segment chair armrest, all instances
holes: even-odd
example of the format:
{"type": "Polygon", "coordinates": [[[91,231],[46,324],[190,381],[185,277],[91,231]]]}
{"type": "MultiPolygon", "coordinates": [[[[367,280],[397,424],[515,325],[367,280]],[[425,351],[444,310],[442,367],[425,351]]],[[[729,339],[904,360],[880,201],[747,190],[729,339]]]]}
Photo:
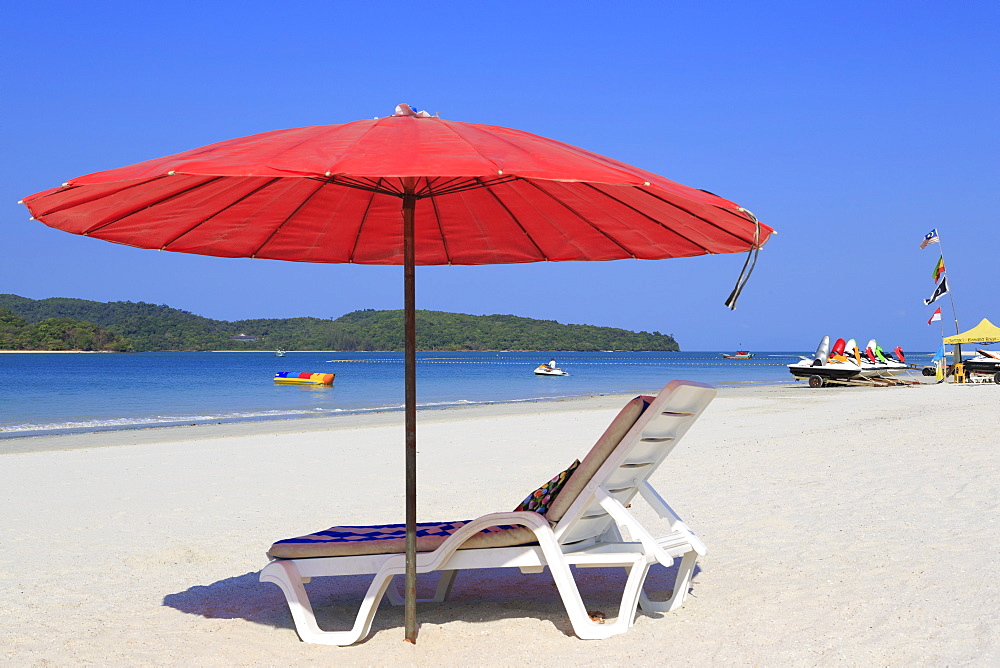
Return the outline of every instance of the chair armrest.
{"type": "MultiPolygon", "coordinates": [[[[458,549],[465,542],[485,527],[508,525],[518,525],[526,527],[534,533],[543,551],[548,558],[561,553],[555,539],[551,526],[545,517],[533,511],[512,511],[488,514],[470,521],[456,531],[435,550],[428,553],[417,553],[418,572],[438,570],[458,549]]],[[[404,555],[395,555],[401,560],[404,555]]]]}
{"type": "Polygon", "coordinates": [[[704,555],[707,550],[705,545],[662,498],[646,480],[639,487],[640,494],[658,514],[662,519],[668,519],[671,531],[683,533],[689,536],[691,544],[699,554],[704,555]]]}
{"type": "MultiPolygon", "coordinates": [[[[600,504],[619,525],[627,528],[633,539],[641,542],[647,553],[654,555],[659,562],[665,566],[669,566],[673,561],[673,556],[666,551],[660,540],[653,537],[646,528],[637,521],[619,501],[599,487],[594,494],[600,504]]],[[[690,544],[694,551],[700,554],[705,554],[706,549],[703,543],[678,519],[676,528],[672,527],[672,535],[683,536],[686,543],[690,544]]]]}
{"type": "Polygon", "coordinates": [[[683,526],[683,522],[680,518],[647,481],[645,481],[639,486],[638,490],[643,499],[655,510],[661,519],[668,519],[671,530],[677,530],[679,525],[683,526]]]}

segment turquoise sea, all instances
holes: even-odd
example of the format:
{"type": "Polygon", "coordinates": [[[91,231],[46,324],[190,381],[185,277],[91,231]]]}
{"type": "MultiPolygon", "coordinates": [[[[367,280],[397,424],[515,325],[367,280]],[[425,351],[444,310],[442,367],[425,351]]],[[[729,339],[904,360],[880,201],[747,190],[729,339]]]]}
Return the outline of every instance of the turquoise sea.
{"type": "MultiPolygon", "coordinates": [[[[401,410],[403,399],[403,354],[399,353],[291,352],[280,358],[271,353],[217,352],[108,354],[96,353],[0,353],[0,438],[190,424],[277,419],[293,419],[374,411],[401,410]],[[276,386],[271,379],[279,371],[336,373],[333,387],[276,386]]],[[[757,352],[752,360],[726,360],[717,352],[643,353],[418,353],[418,403],[424,409],[483,403],[532,401],[599,394],[655,391],[671,379],[690,379],[720,386],[793,382],[785,366],[808,352],[757,352]],[[571,375],[564,377],[542,377],[532,374],[534,367],[553,358],[571,375]]],[[[906,360],[926,365],[931,353],[908,355],[906,360]]]]}

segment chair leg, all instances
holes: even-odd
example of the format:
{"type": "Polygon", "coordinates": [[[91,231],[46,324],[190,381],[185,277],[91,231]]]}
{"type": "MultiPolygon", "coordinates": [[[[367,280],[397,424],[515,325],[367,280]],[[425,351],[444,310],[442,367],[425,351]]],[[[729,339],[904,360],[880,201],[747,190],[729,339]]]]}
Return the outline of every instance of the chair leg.
{"type": "Polygon", "coordinates": [[[582,640],[600,640],[626,632],[631,624],[645,572],[649,566],[638,562],[629,567],[629,576],[623,596],[618,619],[612,624],[598,623],[592,620],[584,604],[570,566],[560,559],[551,559],[548,564],[575,634],[582,640]]]}
{"type": "MultiPolygon", "coordinates": [[[[456,570],[446,570],[440,572],[441,574],[436,589],[434,597],[429,599],[417,599],[417,602],[432,602],[439,603],[445,601],[450,594],[457,572],[456,570]]],[[[392,606],[397,606],[404,605],[405,600],[402,594],[400,594],[394,580],[390,582],[386,594],[392,606]]]]}
{"type": "Polygon", "coordinates": [[[675,580],[673,592],[668,600],[663,602],[655,602],[650,600],[643,590],[639,598],[639,605],[644,612],[672,612],[681,606],[687,594],[698,556],[697,552],[691,550],[682,557],[675,580]]]}
{"type": "Polygon", "coordinates": [[[432,602],[444,602],[449,596],[457,574],[457,570],[447,570],[441,572],[440,578],[432,602]]]}
{"type": "Polygon", "coordinates": [[[403,594],[400,593],[396,582],[395,577],[392,577],[387,587],[386,595],[391,605],[396,606],[400,606],[404,605],[405,601],[403,594]]]}
{"type": "Polygon", "coordinates": [[[637,559],[633,564],[624,567],[628,576],[622,593],[622,597],[617,618],[613,624],[606,624],[600,627],[602,631],[601,639],[626,632],[634,625],[638,603],[644,582],[652,563],[645,557],[637,559]]]}
{"type": "Polygon", "coordinates": [[[376,574],[361,605],[353,627],[350,631],[329,632],[321,630],[317,624],[313,610],[298,570],[293,560],[276,560],[267,565],[260,573],[259,581],[275,583],[285,595],[298,635],[304,642],[316,644],[344,646],[357,642],[368,634],[376,609],[388,586],[393,575],[382,572],[376,574]]]}
{"type": "Polygon", "coordinates": [[[651,566],[651,562],[644,561],[635,564],[630,568],[626,568],[628,575],[622,598],[617,624],[627,621],[626,629],[634,625],[636,614],[646,577],[651,566]]]}

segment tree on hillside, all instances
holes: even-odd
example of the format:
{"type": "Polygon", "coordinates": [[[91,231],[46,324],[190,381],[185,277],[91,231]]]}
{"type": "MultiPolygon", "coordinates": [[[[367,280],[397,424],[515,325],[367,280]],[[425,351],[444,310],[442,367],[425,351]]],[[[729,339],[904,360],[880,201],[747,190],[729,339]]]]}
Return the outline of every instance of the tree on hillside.
{"type": "Polygon", "coordinates": [[[28,347],[30,340],[30,324],[23,318],[16,315],[10,310],[6,308],[0,307],[0,349],[9,350],[22,350],[28,347]]]}

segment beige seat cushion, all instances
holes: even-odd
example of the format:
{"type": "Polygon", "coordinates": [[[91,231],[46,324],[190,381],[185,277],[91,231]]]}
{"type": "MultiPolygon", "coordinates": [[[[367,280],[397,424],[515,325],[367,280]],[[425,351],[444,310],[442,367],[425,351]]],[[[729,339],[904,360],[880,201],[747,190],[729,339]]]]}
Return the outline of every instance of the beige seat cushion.
{"type": "Polygon", "coordinates": [[[552,502],[545,516],[551,522],[559,521],[616,447],[621,443],[622,439],[633,426],[655,397],[647,396],[639,396],[628,403],[614,419],[562,488],[558,495],[552,502]]]}

